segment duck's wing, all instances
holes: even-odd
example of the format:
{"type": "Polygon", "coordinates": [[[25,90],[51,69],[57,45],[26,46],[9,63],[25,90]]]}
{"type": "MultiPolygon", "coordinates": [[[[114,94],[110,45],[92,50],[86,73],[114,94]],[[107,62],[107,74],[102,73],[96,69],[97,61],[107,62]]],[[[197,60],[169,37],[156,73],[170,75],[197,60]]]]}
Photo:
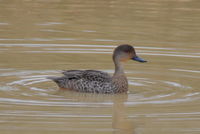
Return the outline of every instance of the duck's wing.
{"type": "Polygon", "coordinates": [[[63,70],[62,73],[65,75],[61,77],[53,77],[55,76],[51,77],[47,77],[47,79],[50,79],[54,81],[60,85],[60,83],[65,83],[66,80],[78,80],[82,78],[84,73],[84,71],[82,70],[65,70],[67,71],[63,70]]]}
{"type": "Polygon", "coordinates": [[[66,70],[68,71],[63,71],[63,74],[69,79],[84,79],[88,81],[94,81],[105,82],[109,82],[111,81],[111,77],[108,73],[100,71],[92,70],[66,70]]]}
{"type": "Polygon", "coordinates": [[[84,78],[85,78],[92,81],[97,81],[106,82],[110,82],[111,81],[111,77],[108,73],[100,71],[92,70],[86,70],[84,74],[84,78]]]}
{"type": "Polygon", "coordinates": [[[83,77],[84,71],[85,70],[63,70],[62,72],[66,78],[70,79],[68,80],[73,79],[81,79],[83,77]]]}

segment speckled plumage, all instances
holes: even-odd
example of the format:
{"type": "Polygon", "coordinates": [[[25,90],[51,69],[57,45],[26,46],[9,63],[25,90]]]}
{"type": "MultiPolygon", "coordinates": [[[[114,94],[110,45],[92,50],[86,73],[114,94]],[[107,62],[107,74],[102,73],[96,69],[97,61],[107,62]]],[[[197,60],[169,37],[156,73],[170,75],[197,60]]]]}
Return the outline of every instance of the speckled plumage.
{"type": "MultiPolygon", "coordinates": [[[[69,70],[63,71],[64,76],[60,77],[51,77],[48,79],[52,79],[61,89],[65,89],[72,90],[80,92],[97,93],[110,94],[126,92],[128,91],[128,83],[127,79],[123,70],[123,66],[121,63],[125,61],[126,59],[130,59],[136,57],[138,58],[135,53],[135,51],[133,47],[129,45],[119,45],[114,51],[113,56],[113,60],[115,64],[115,72],[113,76],[111,76],[107,73],[101,71],[91,70],[69,70]]],[[[146,62],[142,59],[144,61],[139,61],[142,62],[146,62]]]]}

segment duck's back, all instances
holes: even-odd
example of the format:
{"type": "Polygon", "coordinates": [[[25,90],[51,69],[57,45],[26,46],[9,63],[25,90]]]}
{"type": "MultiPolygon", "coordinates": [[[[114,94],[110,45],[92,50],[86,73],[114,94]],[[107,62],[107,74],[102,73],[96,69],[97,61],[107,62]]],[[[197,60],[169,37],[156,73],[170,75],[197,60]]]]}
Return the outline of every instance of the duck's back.
{"type": "Polygon", "coordinates": [[[51,78],[53,80],[57,83],[60,88],[64,88],[66,89],[73,90],[81,92],[100,93],[114,93],[115,91],[115,85],[113,85],[112,81],[112,77],[107,73],[99,71],[93,70],[66,70],[68,71],[63,71],[64,76],[63,77],[51,78]]]}
{"type": "Polygon", "coordinates": [[[65,70],[67,71],[63,71],[63,73],[65,76],[66,77],[71,78],[76,77],[78,79],[79,77],[79,79],[81,78],[89,81],[93,81],[106,82],[110,82],[111,78],[109,74],[101,71],[91,70],[65,70]]]}

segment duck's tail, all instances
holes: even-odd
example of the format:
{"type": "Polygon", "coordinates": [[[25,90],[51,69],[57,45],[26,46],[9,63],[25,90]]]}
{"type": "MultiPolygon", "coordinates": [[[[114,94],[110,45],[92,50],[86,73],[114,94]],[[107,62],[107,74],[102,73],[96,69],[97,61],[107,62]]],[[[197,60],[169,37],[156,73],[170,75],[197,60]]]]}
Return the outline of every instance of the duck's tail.
{"type": "Polygon", "coordinates": [[[57,82],[59,78],[60,77],[48,76],[50,77],[46,77],[46,79],[49,79],[55,82],[57,82]]]}
{"type": "Polygon", "coordinates": [[[60,88],[64,88],[65,86],[65,81],[63,77],[57,77],[49,76],[51,77],[46,77],[46,78],[51,80],[55,82],[60,88]]]}

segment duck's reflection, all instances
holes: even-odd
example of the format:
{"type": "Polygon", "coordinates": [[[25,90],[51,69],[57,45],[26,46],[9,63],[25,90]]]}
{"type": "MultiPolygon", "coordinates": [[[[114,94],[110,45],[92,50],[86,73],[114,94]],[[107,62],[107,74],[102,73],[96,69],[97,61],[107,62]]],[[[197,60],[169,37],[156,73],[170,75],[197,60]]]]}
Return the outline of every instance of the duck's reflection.
{"type": "MultiPolygon", "coordinates": [[[[70,101],[75,102],[82,104],[83,103],[89,105],[89,107],[87,107],[87,110],[85,106],[83,106],[81,113],[85,112],[83,111],[90,111],[88,108],[91,108],[91,112],[92,110],[91,114],[94,114],[94,111],[95,111],[95,115],[110,115],[110,111],[112,115],[111,119],[113,134],[134,134],[135,132],[134,123],[128,117],[128,112],[127,114],[128,107],[124,104],[126,103],[128,98],[128,94],[116,94],[112,95],[100,94],[96,94],[84,93],[69,91],[65,92],[60,90],[58,94],[61,95],[61,94],[70,101]],[[92,109],[93,106],[94,109],[92,109]],[[111,111],[112,109],[112,113],[111,111]]],[[[102,128],[99,126],[97,126],[97,128],[102,128]]],[[[107,122],[109,120],[108,118],[107,122]]],[[[111,117],[106,117],[109,118],[111,117]]]]}
{"type": "Polygon", "coordinates": [[[115,95],[113,101],[113,107],[112,112],[113,110],[112,117],[112,126],[114,130],[113,134],[134,134],[134,125],[132,121],[128,118],[127,109],[126,105],[125,107],[125,102],[127,102],[128,96],[127,94],[118,94],[120,95],[115,95]]]}

